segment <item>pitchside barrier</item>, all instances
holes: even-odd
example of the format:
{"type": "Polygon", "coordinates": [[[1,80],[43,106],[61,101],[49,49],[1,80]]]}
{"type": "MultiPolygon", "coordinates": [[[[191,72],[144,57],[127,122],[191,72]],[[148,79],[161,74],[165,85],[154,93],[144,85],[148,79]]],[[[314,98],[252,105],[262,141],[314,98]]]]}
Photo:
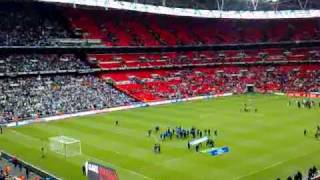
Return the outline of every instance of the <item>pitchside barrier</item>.
{"type": "MultiPolygon", "coordinates": [[[[18,161],[24,168],[28,168],[30,172],[32,172],[36,174],[42,178],[48,180],[61,180],[61,179],[43,170],[28,163],[20,159],[17,159],[18,161]]],[[[11,162],[14,156],[11,155],[5,152],[1,151],[0,152],[0,157],[5,159],[10,162],[11,162]]]]}
{"type": "Polygon", "coordinates": [[[283,96],[285,95],[289,97],[298,97],[313,98],[320,98],[320,93],[305,93],[301,92],[293,93],[280,93],[278,92],[273,94],[278,95],[283,95],[283,96]]]}
{"type": "Polygon", "coordinates": [[[114,168],[107,167],[97,163],[91,162],[86,162],[85,166],[86,170],[86,175],[88,179],[89,180],[118,180],[118,176],[116,170],[112,169],[114,168]]]}
{"type": "Polygon", "coordinates": [[[167,104],[181,102],[191,101],[205,99],[209,99],[219,97],[231,96],[234,94],[232,93],[222,93],[220,94],[210,95],[193,97],[189,98],[170,100],[160,101],[155,102],[139,103],[127,106],[123,106],[111,108],[107,108],[102,110],[98,110],[88,111],[70,114],[66,114],[54,116],[35,119],[22,121],[19,121],[6,124],[6,127],[13,127],[26,125],[36,123],[43,122],[47,122],[51,121],[60,120],[73,117],[77,117],[91,115],[102,113],[124,110],[125,110],[142,107],[153,106],[167,104]]]}
{"type": "Polygon", "coordinates": [[[287,96],[292,97],[298,97],[313,98],[320,98],[320,93],[286,93],[287,96]]]}

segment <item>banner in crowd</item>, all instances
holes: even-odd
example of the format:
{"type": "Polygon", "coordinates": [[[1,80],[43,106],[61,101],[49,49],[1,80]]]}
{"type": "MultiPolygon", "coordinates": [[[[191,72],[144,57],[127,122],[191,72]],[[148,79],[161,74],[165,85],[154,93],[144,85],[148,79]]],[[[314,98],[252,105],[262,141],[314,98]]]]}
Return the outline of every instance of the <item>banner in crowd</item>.
{"type": "Polygon", "coordinates": [[[87,162],[86,165],[86,173],[88,180],[118,180],[118,176],[115,170],[109,167],[105,167],[105,166],[95,163],[91,162],[87,162]]]}

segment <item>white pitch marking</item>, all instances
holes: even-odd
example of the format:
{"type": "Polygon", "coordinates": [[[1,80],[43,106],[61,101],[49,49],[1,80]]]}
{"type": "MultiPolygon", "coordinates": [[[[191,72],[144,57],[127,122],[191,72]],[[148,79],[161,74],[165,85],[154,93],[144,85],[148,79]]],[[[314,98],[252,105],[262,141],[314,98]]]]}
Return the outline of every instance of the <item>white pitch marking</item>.
{"type": "Polygon", "coordinates": [[[265,170],[281,164],[285,162],[286,161],[279,161],[281,162],[277,162],[268,166],[267,166],[260,170],[253,171],[245,175],[235,178],[234,180],[238,180],[244,178],[244,177],[248,177],[249,176],[265,170]]]}
{"type": "MultiPolygon", "coordinates": [[[[117,166],[111,163],[102,161],[106,163],[106,164],[110,164],[115,167],[118,167],[131,173],[144,178],[145,179],[154,180],[153,178],[146,176],[135,171],[125,168],[121,167],[122,166],[117,166]]],[[[23,134],[17,131],[13,130],[12,132],[18,135],[23,136],[26,138],[33,139],[31,140],[38,141],[42,141],[39,139],[34,137],[28,136],[30,135],[23,134]]],[[[101,161],[103,160],[100,160],[94,157],[90,156],[86,154],[81,154],[84,155],[90,158],[91,159],[95,159],[99,161],[101,161]]],[[[116,154],[121,154],[117,151],[115,151],[116,154]]]]}
{"type": "Polygon", "coordinates": [[[253,171],[245,175],[235,178],[234,179],[234,180],[238,180],[243,178],[246,177],[247,177],[260,172],[265,170],[276,166],[286,162],[290,161],[294,159],[299,159],[297,158],[303,157],[316,152],[320,151],[320,149],[318,150],[317,150],[313,152],[312,152],[299,156],[283,161],[280,161],[265,167],[263,169],[259,170],[253,171]]]}

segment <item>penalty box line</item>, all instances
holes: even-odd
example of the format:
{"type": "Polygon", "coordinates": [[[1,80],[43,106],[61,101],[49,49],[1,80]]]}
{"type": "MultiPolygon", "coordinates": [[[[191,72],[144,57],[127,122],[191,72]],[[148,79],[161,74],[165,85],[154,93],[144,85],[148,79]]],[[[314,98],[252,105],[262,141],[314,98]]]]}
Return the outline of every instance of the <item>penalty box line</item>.
{"type": "MultiPolygon", "coordinates": [[[[109,164],[115,167],[117,167],[126,171],[131,172],[129,173],[134,174],[145,179],[151,180],[155,180],[153,178],[149,177],[135,171],[119,166],[113,165],[115,164],[109,163],[104,161],[88,155],[83,153],[82,151],[82,155],[88,157],[90,159],[97,160],[99,162],[104,162],[105,164],[109,164]]],[[[23,137],[33,141],[41,142],[42,140],[38,138],[33,137],[29,135],[21,133],[15,130],[11,131],[18,136],[23,136],[23,137]]],[[[121,153],[117,152],[115,153],[119,154],[121,153]]]]}

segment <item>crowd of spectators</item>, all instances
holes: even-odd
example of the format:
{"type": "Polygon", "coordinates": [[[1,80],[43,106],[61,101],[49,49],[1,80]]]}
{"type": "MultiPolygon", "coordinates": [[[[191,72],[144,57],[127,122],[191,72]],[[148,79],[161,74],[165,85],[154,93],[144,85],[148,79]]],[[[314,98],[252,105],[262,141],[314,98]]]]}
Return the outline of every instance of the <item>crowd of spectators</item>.
{"type": "Polygon", "coordinates": [[[0,73],[26,72],[43,71],[71,70],[87,69],[91,68],[90,67],[86,62],[82,61],[78,58],[73,55],[56,55],[52,54],[44,55],[37,55],[33,54],[35,55],[20,55],[0,56],[0,73]]]}
{"type": "MultiPolygon", "coordinates": [[[[292,176],[290,176],[286,179],[289,180],[316,180],[320,179],[320,175],[317,168],[315,167],[317,166],[314,166],[310,168],[309,169],[305,177],[300,171],[299,171],[292,176]]],[[[277,180],[280,180],[280,178],[277,178],[277,180]]]]}
{"type": "Polygon", "coordinates": [[[17,120],[32,119],[48,116],[100,109],[131,104],[134,100],[97,77],[90,75],[84,75],[80,76],[72,75],[58,75],[56,76],[47,76],[12,78],[8,78],[0,79],[0,113],[2,122],[19,121],[17,120]]]}
{"type": "MultiPolygon", "coordinates": [[[[309,180],[315,180],[320,179],[320,175],[317,168],[314,166],[310,168],[309,167],[307,178],[309,180]]],[[[298,175],[293,176],[295,177],[298,175]]]]}
{"type": "Polygon", "coordinates": [[[0,151],[0,180],[37,180],[44,179],[34,172],[30,170],[30,167],[23,163],[14,156],[12,157],[6,157],[8,158],[1,157],[2,153],[0,151]]]}
{"type": "Polygon", "coordinates": [[[7,3],[9,4],[1,4],[0,11],[0,46],[40,46],[53,45],[51,39],[62,38],[66,38],[71,36],[67,29],[59,19],[55,17],[51,17],[52,9],[48,7],[43,7],[33,3],[32,7],[28,7],[28,5],[24,4],[13,3],[13,4],[7,3]]]}

